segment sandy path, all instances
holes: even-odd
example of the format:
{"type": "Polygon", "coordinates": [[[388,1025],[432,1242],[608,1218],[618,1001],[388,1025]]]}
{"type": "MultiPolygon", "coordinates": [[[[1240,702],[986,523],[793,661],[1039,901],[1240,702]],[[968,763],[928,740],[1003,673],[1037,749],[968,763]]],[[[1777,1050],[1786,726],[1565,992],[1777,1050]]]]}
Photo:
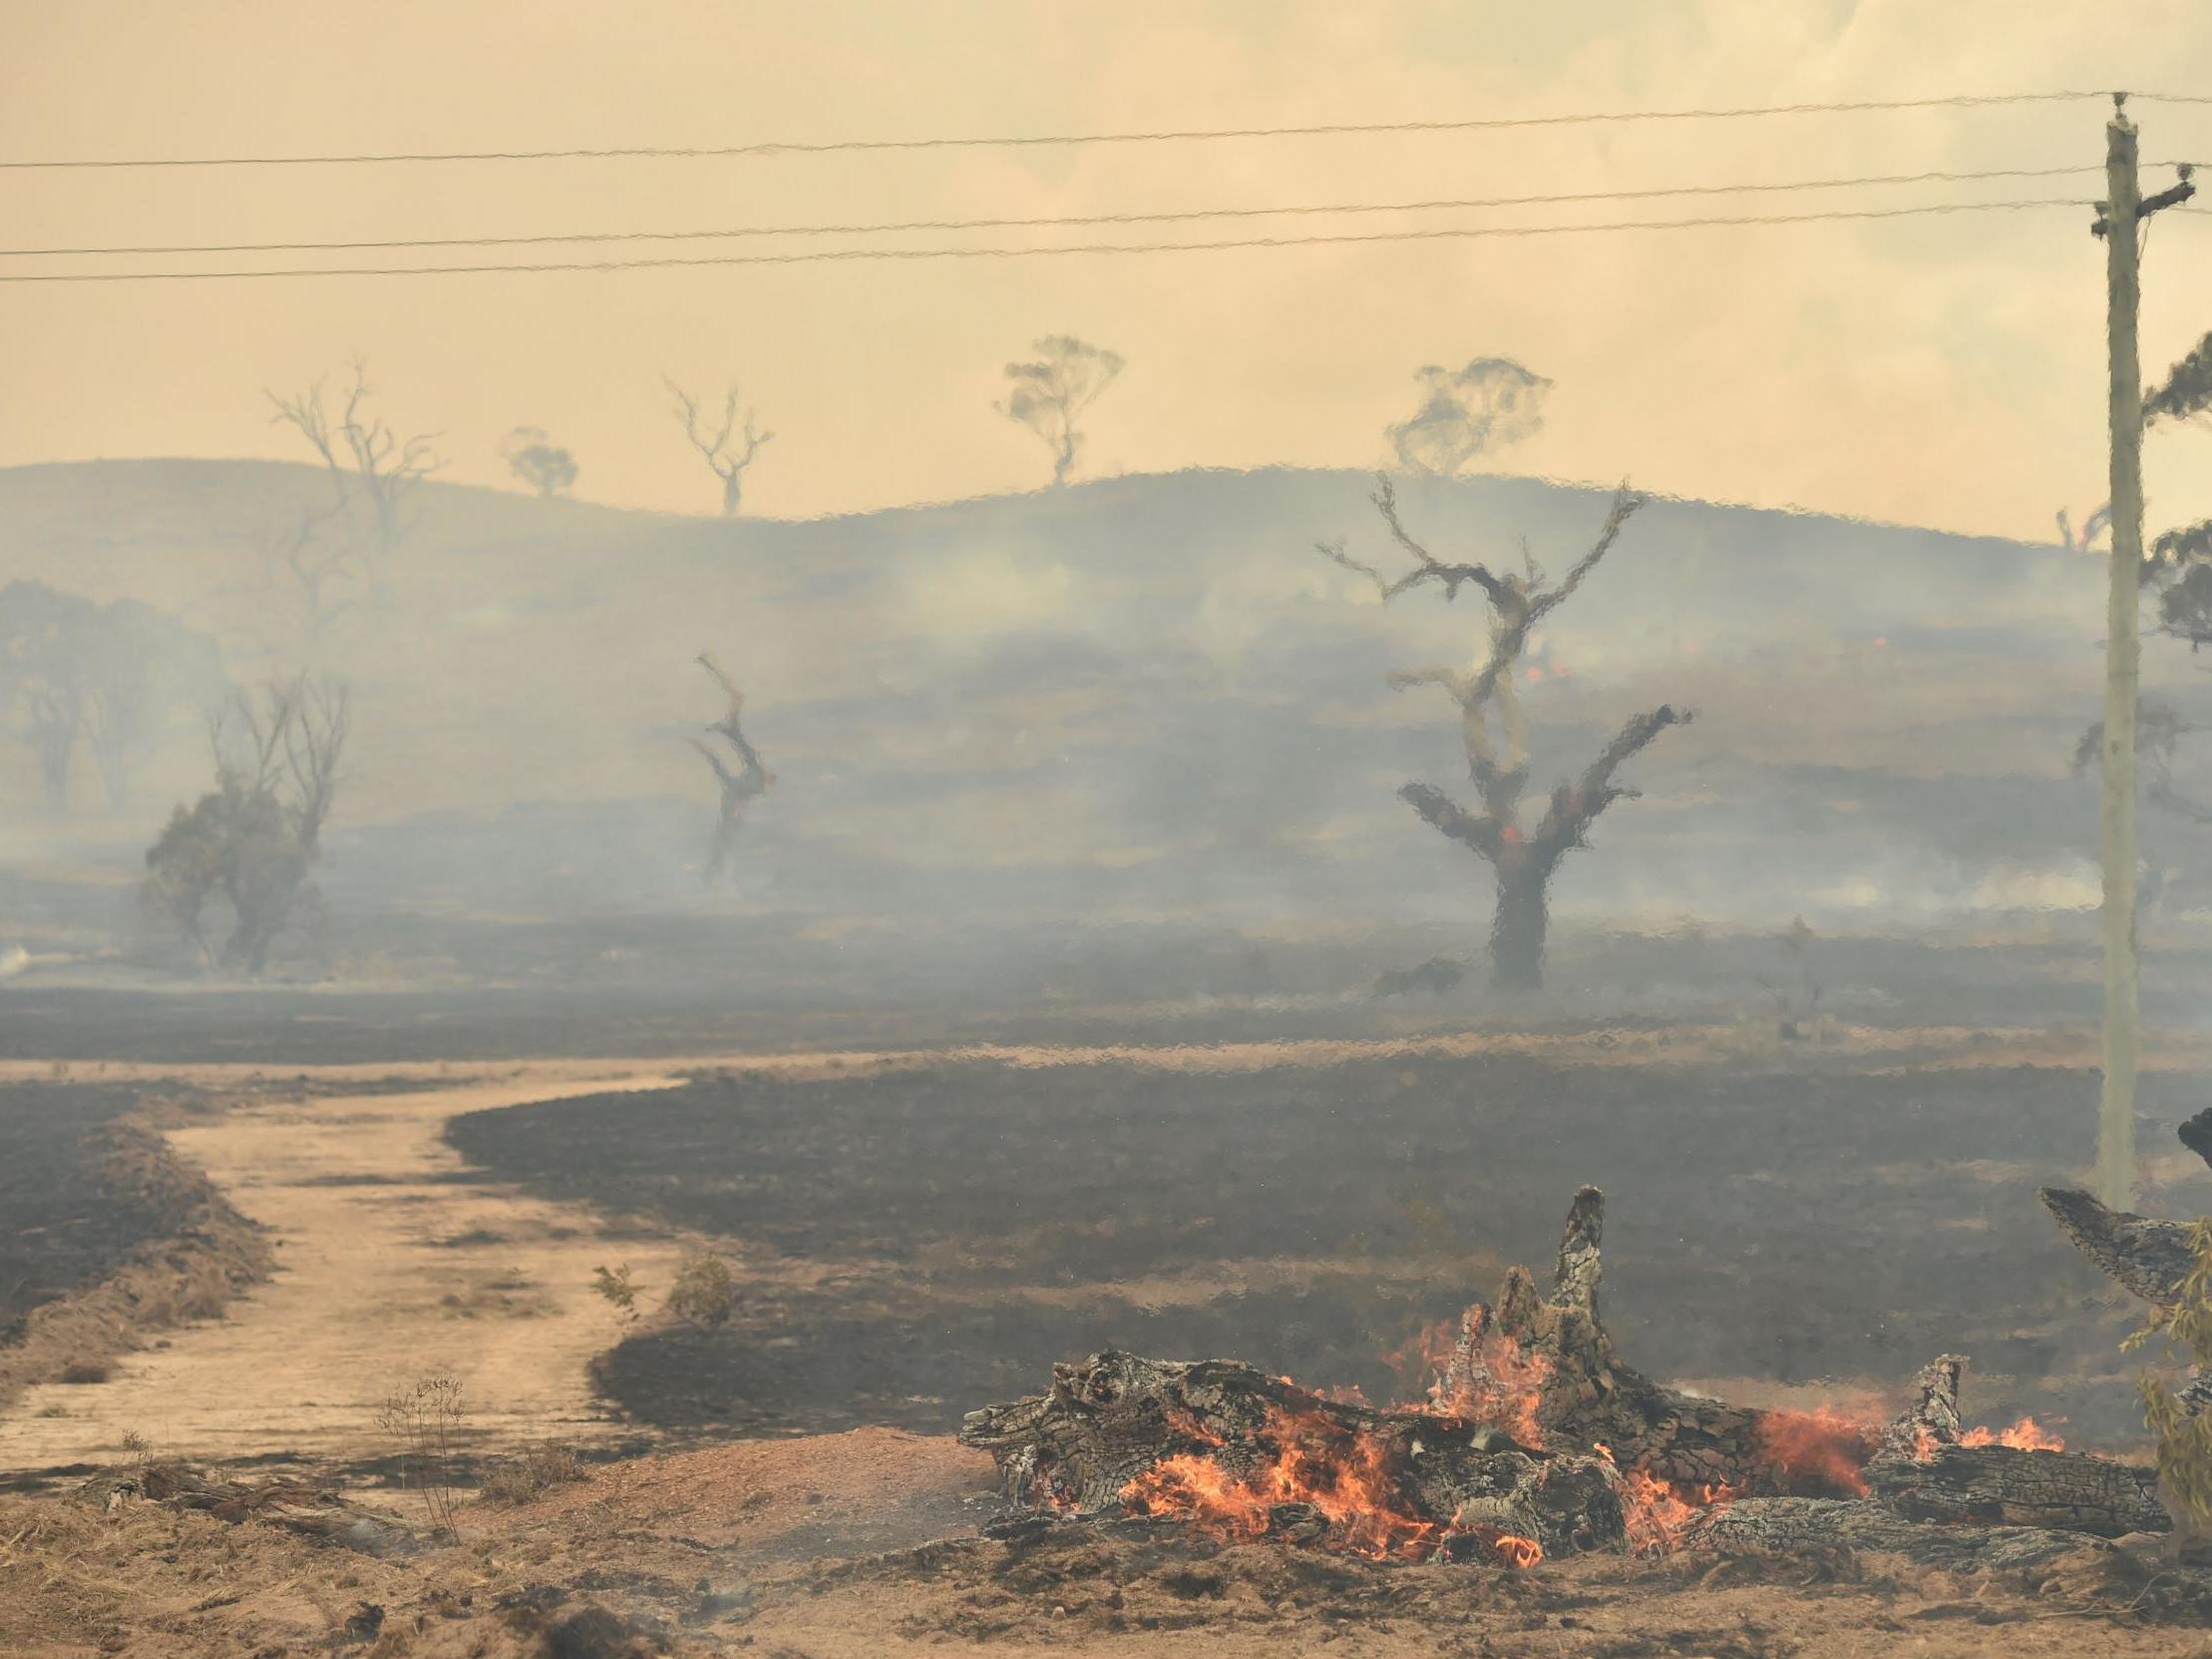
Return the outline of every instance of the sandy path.
{"type": "Polygon", "coordinates": [[[408,1093],[332,1096],[240,1106],[209,1122],[167,1130],[179,1154],[204,1169],[238,1210],[272,1230],[279,1271],[219,1319],[169,1333],[166,1346],[125,1357],[109,1384],[33,1389],[0,1424],[0,1469],[34,1469],[114,1458],[128,1430],[164,1451],[191,1457],[378,1456],[395,1450],[373,1424],[379,1405],[395,1388],[439,1372],[463,1382],[470,1434],[496,1445],[549,1436],[584,1444],[616,1433],[587,1390],[586,1363],[618,1339],[623,1317],[590,1290],[594,1264],[627,1261],[641,1283],[666,1285],[682,1246],[674,1240],[605,1239],[598,1217],[468,1178],[468,1166],[441,1138],[452,1115],[578,1093],[666,1087],[680,1080],[662,1071],[566,1063],[408,1093]]]}

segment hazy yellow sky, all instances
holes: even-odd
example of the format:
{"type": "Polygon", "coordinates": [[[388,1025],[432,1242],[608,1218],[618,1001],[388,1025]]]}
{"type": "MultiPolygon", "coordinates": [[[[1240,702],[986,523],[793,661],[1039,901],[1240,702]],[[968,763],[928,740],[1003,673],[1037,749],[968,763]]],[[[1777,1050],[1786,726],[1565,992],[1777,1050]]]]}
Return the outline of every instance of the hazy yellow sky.
{"type": "MultiPolygon", "coordinates": [[[[1046,452],[991,410],[1002,365],[1039,333],[1071,331],[1122,351],[1130,368],[1094,412],[1087,471],[1376,463],[1421,364],[1512,354],[1557,381],[1548,430],[1507,457],[1512,469],[2034,538],[2102,499],[2102,255],[2082,209],[1781,226],[1174,254],[516,275],[0,287],[0,464],[125,455],[291,455],[262,398],[363,354],[394,421],[439,433],[455,480],[498,483],[502,434],[535,424],[574,449],[581,497],[629,506],[711,511],[716,489],[667,416],[663,371],[705,386],[736,373],[777,437],[752,475],[751,509],[800,516],[1028,487],[1047,476],[1046,452]]],[[[579,147],[1296,124],[2103,88],[2212,94],[2212,7],[2201,0],[1158,0],[390,1],[366,8],[271,0],[3,0],[0,158],[579,147]]],[[[2101,162],[2103,109],[2082,104],[1434,135],[715,160],[0,174],[9,245],[268,241],[731,226],[1502,196],[2101,162]]],[[[1312,230],[1774,211],[1981,197],[2097,196],[2094,172],[2075,179],[1292,222],[1312,230]]],[[[2148,246],[2143,355],[2154,373],[2212,326],[2212,213],[2162,219],[2148,246]]],[[[2181,432],[2152,445],[2152,521],[2212,510],[2212,433],[2181,432]]],[[[2145,160],[2212,159],[2212,105],[2139,107],[2145,160]]],[[[1203,239],[1217,229],[1109,231],[1117,239],[1203,239]]],[[[1053,233],[979,232],[999,245],[1053,233]]]]}

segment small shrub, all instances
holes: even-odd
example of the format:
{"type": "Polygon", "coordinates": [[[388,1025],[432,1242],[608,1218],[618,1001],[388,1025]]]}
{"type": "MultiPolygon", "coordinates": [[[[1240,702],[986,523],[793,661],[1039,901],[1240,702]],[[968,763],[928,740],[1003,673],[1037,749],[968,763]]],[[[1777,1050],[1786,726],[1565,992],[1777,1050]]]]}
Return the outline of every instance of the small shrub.
{"type": "Polygon", "coordinates": [[[526,1448],[518,1454],[501,1460],[486,1472],[481,1488],[483,1498],[496,1502],[519,1503],[534,1499],[557,1484],[579,1481],[585,1477],[584,1467],[570,1448],[547,1441],[526,1448]]]}
{"type": "Polygon", "coordinates": [[[111,1365],[103,1360],[80,1360],[69,1361],[60,1372],[59,1382],[66,1385],[96,1385],[110,1382],[112,1375],[111,1365]]]}
{"type": "Polygon", "coordinates": [[[451,1538],[459,1536],[454,1517],[456,1499],[450,1478],[457,1443],[465,1415],[461,1382],[449,1376],[428,1376],[391,1394],[378,1416],[379,1427],[399,1440],[402,1482],[413,1485],[421,1497],[435,1535],[451,1538]]]}
{"type": "Polygon", "coordinates": [[[602,1265],[595,1266],[593,1288],[596,1293],[616,1307],[626,1312],[633,1312],[637,1291],[631,1277],[631,1270],[626,1263],[611,1270],[602,1265]]]}
{"type": "Polygon", "coordinates": [[[2201,1398],[2205,1378],[2212,1377],[2212,1216],[2192,1223],[2186,1236],[2195,1261],[2171,1306],[2155,1307],[2146,1324],[2122,1345],[2133,1350],[2162,1332],[2197,1368],[2198,1384],[2186,1392],[2176,1389],[2173,1375],[2157,1367],[2146,1371],[2137,1384],[2147,1427],[2156,1438],[2155,1460],[2160,1487],[2179,1528],[2200,1534],[2212,1528],[2212,1402],[2201,1398]]]}
{"type": "Polygon", "coordinates": [[[687,1259],[678,1273],[664,1304],[666,1310],[685,1322],[699,1326],[719,1326],[727,1323],[735,1311],[737,1297],[735,1279],[728,1265],[720,1257],[708,1252],[700,1252],[687,1259]]]}

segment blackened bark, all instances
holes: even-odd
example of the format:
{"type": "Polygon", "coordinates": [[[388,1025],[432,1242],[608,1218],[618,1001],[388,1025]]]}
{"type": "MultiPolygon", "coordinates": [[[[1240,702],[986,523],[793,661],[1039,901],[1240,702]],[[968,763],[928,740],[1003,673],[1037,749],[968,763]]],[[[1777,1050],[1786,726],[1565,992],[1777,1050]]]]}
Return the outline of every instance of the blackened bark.
{"type": "Polygon", "coordinates": [[[1490,954],[1494,987],[1508,991],[1532,991],[1541,989],[1548,931],[1548,886],[1551,869],[1533,859],[1501,860],[1496,871],[1496,902],[1490,938],[1490,954]]]}

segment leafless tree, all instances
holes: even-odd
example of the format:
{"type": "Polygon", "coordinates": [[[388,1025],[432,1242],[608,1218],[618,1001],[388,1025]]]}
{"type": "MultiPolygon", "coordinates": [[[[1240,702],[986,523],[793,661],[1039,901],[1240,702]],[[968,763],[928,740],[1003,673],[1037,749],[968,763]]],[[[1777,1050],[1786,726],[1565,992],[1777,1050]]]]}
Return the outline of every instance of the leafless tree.
{"type": "Polygon", "coordinates": [[[518,427],[508,435],[501,452],[512,473],[543,498],[553,498],[572,486],[580,470],[567,448],[553,444],[545,431],[531,427],[518,427]]]}
{"type": "Polygon", "coordinates": [[[1485,858],[1494,871],[1497,898],[1489,946],[1495,984],[1508,990],[1540,987],[1547,935],[1549,882],[1565,854],[1584,847],[1590,824],[1615,801],[1639,793],[1614,781],[1616,772],[1669,726],[1686,722],[1691,714],[1665,705],[1631,718],[1575,781],[1558,784],[1533,829],[1521,821],[1531,766],[1527,725],[1517,682],[1533,628],[1571,596],[1611,550],[1628,520],[1645,502],[1625,485],[1616,493],[1598,539],[1558,583],[1550,583],[1524,546],[1525,573],[1498,575],[1482,564],[1447,564],[1434,558],[1402,525],[1391,480],[1382,475],[1372,499],[1394,543],[1415,562],[1395,579],[1351,557],[1341,543],[1316,545],[1325,558],[1371,581],[1383,603],[1421,586],[1434,585],[1450,603],[1465,585],[1481,591],[1490,607],[1487,647],[1471,669],[1436,666],[1391,672],[1392,689],[1431,685],[1445,691],[1459,711],[1460,737],[1480,808],[1473,811],[1429,784],[1409,782],[1398,792],[1431,826],[1485,858]]]}
{"type": "Polygon", "coordinates": [[[1074,467],[1086,438],[1076,427],[1076,418],[1110,386],[1125,365],[1119,354],[1064,335],[1043,337],[1033,343],[1038,360],[1007,364],[1003,372],[1010,384],[1006,399],[994,405],[1003,415],[1029,428],[1053,453],[1053,484],[1065,484],[1074,467]]]}
{"type": "Polygon", "coordinates": [[[2056,516],[2060,547],[2066,552],[2086,556],[2103,556],[2109,552],[2108,537],[2110,522],[2110,504],[2105,504],[2092,512],[2077,539],[2072,529],[2069,516],[2063,508],[2058,510],[2056,516]]]}
{"type": "Polygon", "coordinates": [[[728,388],[719,426],[710,433],[702,428],[699,406],[693,396],[666,376],[663,381],[675,401],[674,413],[684,426],[687,439],[722,483],[721,517],[735,518],[741,510],[744,475],[762,446],[774,438],[774,431],[756,431],[754,410],[746,408],[741,432],[738,425],[739,389],[734,383],[728,388]]]}
{"type": "Polygon", "coordinates": [[[1429,364],[1418,371],[1415,378],[1424,389],[1422,402],[1414,415],[1385,429],[1398,461],[1409,470],[1445,477],[1455,476],[1475,458],[1528,437],[1543,426],[1542,404],[1553,383],[1508,358],[1478,358],[1456,371],[1429,364]]]}
{"type": "Polygon", "coordinates": [[[300,630],[310,643],[318,642],[336,620],[361,602],[368,578],[360,552],[340,521],[344,509],[338,505],[325,505],[284,513],[271,513],[253,531],[253,544],[267,587],[289,591],[299,613],[300,630]]]}
{"type": "Polygon", "coordinates": [[[740,728],[744,700],[742,692],[708,652],[701,652],[696,659],[729,698],[724,718],[705,729],[720,736],[734,753],[738,764],[734,771],[714,748],[695,738],[689,740],[714,771],[721,791],[720,807],[704,879],[711,885],[719,881],[730,867],[738,831],[753,800],[775,783],[775,775],[763,766],[756,750],[740,728]]]}
{"type": "Polygon", "coordinates": [[[276,411],[272,422],[292,427],[317,454],[330,474],[337,510],[364,519],[369,542],[380,564],[386,563],[410,527],[405,507],[420,485],[444,464],[435,451],[436,433],[401,437],[368,406],[372,394],[363,360],[357,356],[351,364],[352,380],[333,413],[321,378],[293,397],[266,393],[276,411]]]}

